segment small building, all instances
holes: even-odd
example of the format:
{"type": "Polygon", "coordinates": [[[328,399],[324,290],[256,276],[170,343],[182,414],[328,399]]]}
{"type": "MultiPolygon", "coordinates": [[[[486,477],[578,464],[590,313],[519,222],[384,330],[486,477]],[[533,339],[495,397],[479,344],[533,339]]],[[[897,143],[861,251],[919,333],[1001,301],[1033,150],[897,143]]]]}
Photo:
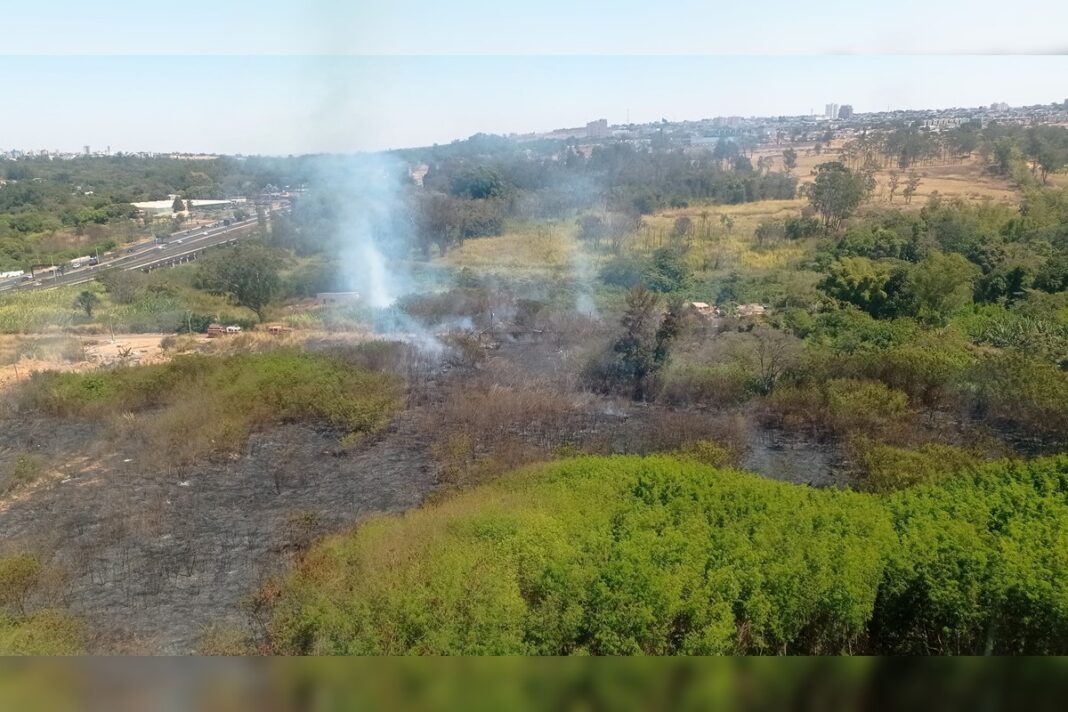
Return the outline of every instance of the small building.
{"type": "Polygon", "coordinates": [[[226,334],[226,330],[224,326],[217,323],[213,323],[208,326],[207,331],[207,338],[215,338],[226,334]]]}
{"type": "Polygon", "coordinates": [[[752,318],[765,315],[767,311],[766,307],[760,304],[750,303],[752,304],[746,304],[738,305],[735,310],[735,316],[742,318],[752,318]]]}
{"type": "Polygon", "coordinates": [[[694,301],[689,303],[688,307],[690,311],[700,316],[708,318],[716,317],[720,315],[720,311],[718,307],[707,303],[694,301]]]}

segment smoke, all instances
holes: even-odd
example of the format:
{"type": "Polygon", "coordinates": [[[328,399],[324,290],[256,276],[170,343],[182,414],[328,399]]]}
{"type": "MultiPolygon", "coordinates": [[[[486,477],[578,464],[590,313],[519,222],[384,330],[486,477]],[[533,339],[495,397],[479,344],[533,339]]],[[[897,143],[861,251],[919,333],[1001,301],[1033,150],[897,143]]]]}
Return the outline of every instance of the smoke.
{"type": "Polygon", "coordinates": [[[600,314],[595,303],[593,295],[596,273],[589,256],[581,245],[571,251],[570,264],[573,282],[576,286],[575,309],[578,314],[592,318],[599,318],[600,314]]]}
{"type": "Polygon", "coordinates": [[[359,292],[363,303],[374,309],[386,309],[410,290],[411,278],[406,260],[412,235],[403,193],[407,166],[386,154],[364,154],[356,156],[340,156],[327,159],[319,182],[322,189],[329,193],[336,210],[334,242],[337,246],[337,269],[338,283],[347,289],[359,292]]]}

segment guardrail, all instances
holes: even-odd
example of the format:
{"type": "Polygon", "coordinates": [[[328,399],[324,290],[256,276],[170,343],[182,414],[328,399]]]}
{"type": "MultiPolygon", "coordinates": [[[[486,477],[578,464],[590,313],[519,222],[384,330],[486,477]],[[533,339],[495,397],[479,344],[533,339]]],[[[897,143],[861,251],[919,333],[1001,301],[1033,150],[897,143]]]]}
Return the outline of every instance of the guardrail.
{"type": "MultiPolygon", "coordinates": [[[[40,284],[26,283],[14,283],[7,286],[0,286],[0,292],[33,289],[45,290],[86,283],[94,280],[101,270],[118,268],[124,271],[139,270],[148,272],[161,267],[181,264],[195,260],[200,253],[211,247],[236,244],[240,238],[236,236],[229,239],[220,239],[228,233],[239,231],[258,222],[258,218],[254,217],[199,236],[183,236],[178,239],[184,240],[190,239],[194,242],[217,239],[209,244],[191,244],[188,249],[178,253],[167,254],[142,262],[148,255],[149,250],[142,250],[136,253],[121,256],[109,262],[78,270],[78,278],[70,279],[61,274],[58,279],[54,277],[45,277],[39,280],[40,284]]],[[[161,245],[165,248],[175,246],[173,242],[168,245],[161,245]]]]}

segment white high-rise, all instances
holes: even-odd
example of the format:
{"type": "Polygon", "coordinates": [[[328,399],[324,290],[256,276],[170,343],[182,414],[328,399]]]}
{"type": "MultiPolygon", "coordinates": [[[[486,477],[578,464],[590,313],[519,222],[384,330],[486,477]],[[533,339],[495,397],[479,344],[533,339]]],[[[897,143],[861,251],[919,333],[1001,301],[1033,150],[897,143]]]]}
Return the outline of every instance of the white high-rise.
{"type": "Polygon", "coordinates": [[[829,103],[825,105],[825,117],[829,119],[836,119],[838,116],[839,105],[835,103],[829,103]]]}

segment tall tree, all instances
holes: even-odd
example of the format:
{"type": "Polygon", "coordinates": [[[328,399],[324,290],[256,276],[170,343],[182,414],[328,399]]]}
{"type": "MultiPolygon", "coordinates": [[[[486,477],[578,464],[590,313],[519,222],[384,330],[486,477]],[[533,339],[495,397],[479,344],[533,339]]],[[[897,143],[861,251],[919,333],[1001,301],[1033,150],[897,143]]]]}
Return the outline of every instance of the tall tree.
{"type": "Polygon", "coordinates": [[[889,172],[888,184],[889,194],[889,202],[892,204],[895,194],[899,186],[900,180],[900,175],[898,171],[893,170],[889,172]]]}
{"type": "Polygon", "coordinates": [[[797,152],[792,148],[788,148],[783,151],[783,165],[787,173],[791,173],[796,168],[797,162],[797,152]]]}
{"type": "Polygon", "coordinates": [[[829,162],[818,165],[816,180],[808,188],[808,196],[811,204],[822,217],[825,230],[833,230],[838,228],[843,220],[851,215],[865,198],[868,192],[868,186],[865,177],[852,171],[839,162],[829,162]]]}
{"type": "Polygon", "coordinates": [[[216,293],[228,295],[233,303],[253,311],[261,323],[264,318],[265,309],[281,290],[280,257],[275,251],[261,245],[241,245],[228,251],[217,253],[201,264],[198,279],[200,285],[216,293]]]}
{"type": "Polygon", "coordinates": [[[921,176],[915,171],[910,171],[903,192],[906,204],[910,204],[911,200],[919,186],[921,181],[921,176]]]}

